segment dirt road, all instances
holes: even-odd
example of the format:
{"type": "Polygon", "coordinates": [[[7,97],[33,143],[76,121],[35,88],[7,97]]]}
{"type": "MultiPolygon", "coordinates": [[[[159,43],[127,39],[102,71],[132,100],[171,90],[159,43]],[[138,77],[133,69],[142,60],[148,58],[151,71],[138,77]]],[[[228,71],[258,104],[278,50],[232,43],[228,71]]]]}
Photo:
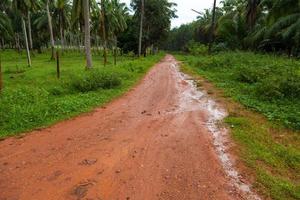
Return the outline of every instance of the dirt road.
{"type": "Polygon", "coordinates": [[[74,199],[99,200],[158,200],[241,199],[251,198],[249,194],[244,193],[227,155],[223,151],[222,137],[217,136],[223,133],[214,124],[216,120],[224,115],[203,93],[196,93],[194,85],[179,72],[175,59],[169,55],[152,69],[140,84],[123,97],[116,100],[105,107],[97,109],[92,113],[64,122],[43,130],[33,132],[22,138],[11,138],[0,142],[0,200],[45,200],[74,199]]]}

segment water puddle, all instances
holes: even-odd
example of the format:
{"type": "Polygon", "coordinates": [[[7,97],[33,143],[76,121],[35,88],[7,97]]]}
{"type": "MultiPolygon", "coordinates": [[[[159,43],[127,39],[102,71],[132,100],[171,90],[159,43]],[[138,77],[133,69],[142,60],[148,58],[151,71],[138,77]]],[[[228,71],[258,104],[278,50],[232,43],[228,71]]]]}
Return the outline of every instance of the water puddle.
{"type": "Polygon", "coordinates": [[[234,166],[233,162],[228,152],[228,132],[226,129],[219,126],[220,122],[228,115],[224,109],[217,105],[217,103],[207,95],[207,93],[198,89],[194,80],[193,80],[187,75],[181,72],[180,72],[178,64],[174,63],[171,66],[173,75],[176,77],[177,83],[177,87],[181,95],[180,98],[180,106],[176,112],[202,111],[206,113],[208,117],[208,119],[205,124],[208,129],[212,135],[214,144],[215,150],[220,160],[225,172],[230,179],[232,184],[233,188],[242,192],[246,199],[253,200],[261,200],[256,194],[251,191],[251,186],[245,183],[241,175],[237,171],[234,166]]]}

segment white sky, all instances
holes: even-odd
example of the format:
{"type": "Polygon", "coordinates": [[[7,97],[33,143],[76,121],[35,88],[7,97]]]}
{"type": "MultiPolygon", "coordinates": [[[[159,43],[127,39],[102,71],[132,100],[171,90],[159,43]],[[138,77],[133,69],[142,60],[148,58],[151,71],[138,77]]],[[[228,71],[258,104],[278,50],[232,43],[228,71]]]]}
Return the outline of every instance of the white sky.
{"type": "MultiPolygon", "coordinates": [[[[172,27],[180,26],[182,24],[194,21],[198,15],[198,14],[190,10],[193,9],[194,9],[198,11],[202,11],[207,8],[211,8],[213,5],[213,0],[168,0],[171,2],[177,3],[177,8],[176,6],[177,12],[177,14],[178,18],[172,20],[172,27]]],[[[120,1],[125,2],[129,5],[131,0],[122,0],[120,1]]],[[[217,0],[217,2],[220,2],[222,0],[217,0]]]]}

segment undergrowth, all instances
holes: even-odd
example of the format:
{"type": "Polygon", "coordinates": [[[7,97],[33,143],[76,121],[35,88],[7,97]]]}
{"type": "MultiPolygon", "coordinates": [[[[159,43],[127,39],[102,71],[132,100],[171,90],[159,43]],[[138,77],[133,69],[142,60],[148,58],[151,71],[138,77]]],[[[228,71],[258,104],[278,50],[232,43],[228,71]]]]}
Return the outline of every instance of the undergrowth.
{"type": "Polygon", "coordinates": [[[96,107],[104,104],[127,91],[131,87],[147,72],[150,67],[161,59],[163,55],[156,55],[138,59],[128,56],[119,57],[117,66],[112,65],[113,58],[110,56],[110,63],[104,67],[100,56],[94,56],[94,69],[90,70],[85,70],[85,63],[83,55],[76,53],[65,53],[61,58],[61,80],[56,78],[56,61],[49,61],[49,53],[37,54],[33,57],[33,68],[26,67],[26,57],[25,53],[20,55],[12,51],[5,51],[0,54],[2,54],[2,61],[4,80],[4,89],[0,96],[0,138],[16,135],[23,132],[50,125],[60,120],[67,119],[83,112],[87,112],[96,107]]]}
{"type": "Polygon", "coordinates": [[[206,55],[198,56],[187,56],[181,55],[179,58],[193,68],[199,73],[215,83],[218,86],[224,89],[226,94],[232,97],[246,106],[255,110],[265,115],[269,120],[293,129],[300,130],[300,62],[296,60],[281,57],[272,55],[265,55],[241,52],[230,52],[228,53],[221,53],[211,56],[206,55]]]}
{"type": "Polygon", "coordinates": [[[237,145],[232,150],[237,154],[239,159],[243,164],[242,170],[248,177],[252,177],[254,187],[264,199],[287,200],[293,200],[300,199],[300,108],[299,81],[300,65],[299,61],[281,57],[243,52],[227,52],[210,56],[206,55],[197,56],[185,55],[177,55],[176,57],[183,62],[182,69],[195,77],[200,76],[210,81],[215,87],[211,86],[208,88],[215,97],[222,102],[228,111],[229,115],[225,120],[230,128],[231,137],[237,145]]]}

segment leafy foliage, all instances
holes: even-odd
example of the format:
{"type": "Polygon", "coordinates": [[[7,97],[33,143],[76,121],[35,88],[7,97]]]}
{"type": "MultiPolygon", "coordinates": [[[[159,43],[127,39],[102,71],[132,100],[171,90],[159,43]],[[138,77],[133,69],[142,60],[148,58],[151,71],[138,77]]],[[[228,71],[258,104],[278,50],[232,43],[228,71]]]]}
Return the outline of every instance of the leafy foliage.
{"type": "MultiPolygon", "coordinates": [[[[216,39],[215,41],[215,45],[221,44],[227,48],[234,49],[247,49],[258,50],[268,52],[273,52],[286,53],[290,56],[299,56],[300,52],[300,5],[298,0],[290,0],[286,1],[280,0],[276,0],[272,1],[268,0],[223,0],[219,8],[217,8],[217,22],[216,29],[214,33],[216,39]]],[[[177,45],[171,45],[165,44],[165,47],[171,50],[182,50],[185,45],[190,41],[194,41],[207,44],[210,24],[212,15],[211,10],[207,10],[199,16],[198,20],[192,23],[183,25],[182,26],[171,31],[167,42],[173,42],[177,45]],[[180,44],[175,42],[178,40],[180,44]]]]}

